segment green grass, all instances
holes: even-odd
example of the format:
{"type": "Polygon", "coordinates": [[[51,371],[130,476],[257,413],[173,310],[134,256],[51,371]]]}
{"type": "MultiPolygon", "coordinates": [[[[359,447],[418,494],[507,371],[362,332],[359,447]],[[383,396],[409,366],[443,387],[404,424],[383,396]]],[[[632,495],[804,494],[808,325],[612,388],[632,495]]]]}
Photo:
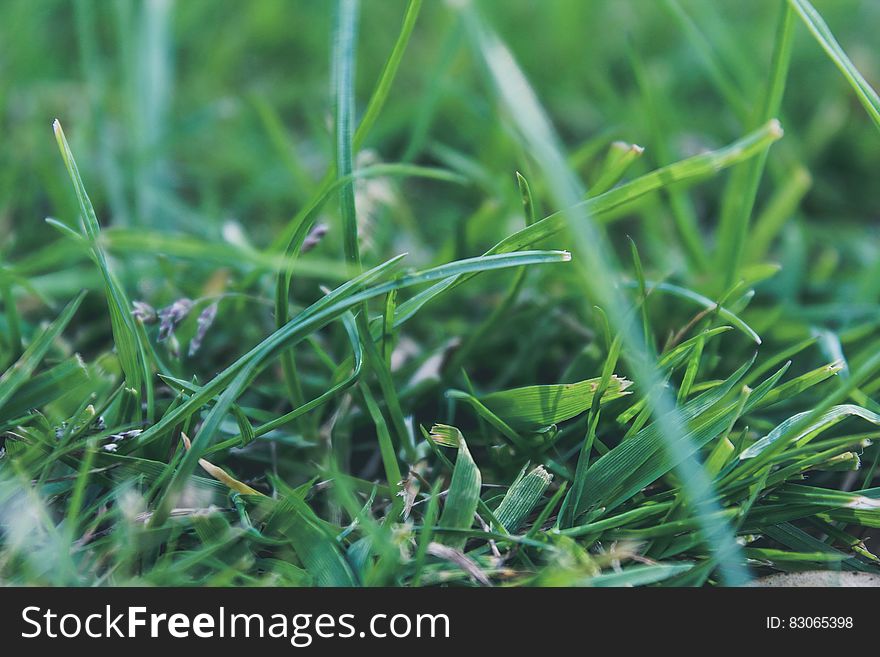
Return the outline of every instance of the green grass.
{"type": "Polygon", "coordinates": [[[15,2],[3,7],[5,141],[0,142],[0,583],[32,585],[609,586],[741,585],[773,573],[823,570],[879,572],[872,542],[880,528],[879,447],[880,239],[871,226],[880,209],[870,181],[878,165],[880,64],[870,48],[879,8],[859,2],[611,2],[293,2],[269,0],[240,8],[234,35],[208,3],[15,2]]]}

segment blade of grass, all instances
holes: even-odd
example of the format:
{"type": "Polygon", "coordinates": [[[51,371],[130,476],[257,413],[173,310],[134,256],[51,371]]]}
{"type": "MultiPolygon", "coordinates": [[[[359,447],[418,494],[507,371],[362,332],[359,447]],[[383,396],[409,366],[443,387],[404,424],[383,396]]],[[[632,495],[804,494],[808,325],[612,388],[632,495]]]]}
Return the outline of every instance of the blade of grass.
{"type": "Polygon", "coordinates": [[[542,466],[538,466],[530,472],[516,481],[510,487],[499,505],[495,510],[495,514],[502,527],[509,533],[515,533],[542,498],[553,477],[542,466]]]}
{"type": "MultiPolygon", "coordinates": [[[[579,252],[585,255],[577,270],[589,299],[609,312],[612,324],[622,336],[623,348],[637,384],[652,393],[651,407],[668,451],[676,454],[671,460],[678,468],[678,474],[685,484],[689,501],[693,503],[707,544],[718,556],[723,579],[730,584],[740,584],[747,580],[738,556],[738,547],[733,540],[727,523],[717,517],[717,504],[711,482],[693,457],[690,444],[677,439],[686,435],[681,418],[660,384],[661,379],[654,365],[646,356],[646,348],[627,320],[630,305],[615,285],[615,265],[608,256],[613,252],[608,246],[604,235],[583,206],[573,211],[584,194],[580,184],[569,169],[552,128],[535,95],[508,49],[484,24],[471,5],[462,8],[471,39],[488,71],[491,80],[505,109],[509,112],[524,143],[538,164],[558,206],[569,209],[562,212],[561,225],[568,227],[579,252]]],[[[780,130],[770,124],[767,137],[780,130]]],[[[619,193],[627,186],[621,186],[607,194],[619,193]]],[[[544,222],[539,222],[526,231],[538,228],[544,222]]]]}
{"type": "MultiPolygon", "coordinates": [[[[735,283],[742,263],[743,253],[749,232],[751,216],[767,157],[766,151],[734,170],[726,188],[722,201],[721,214],[718,232],[716,254],[719,264],[719,270],[723,278],[721,287],[728,288],[735,283]]],[[[789,69],[793,37],[793,12],[789,5],[784,5],[777,30],[768,83],[752,124],[759,125],[778,115],[789,69]]]]}
{"type": "MultiPolygon", "coordinates": [[[[670,185],[683,183],[713,175],[724,169],[748,160],[763,152],[774,142],[782,137],[782,128],[775,119],[755,131],[721,149],[697,155],[656,170],[598,196],[584,201],[574,201],[564,210],[556,212],[529,226],[503,239],[486,253],[491,254],[513,251],[538,243],[565,230],[567,213],[576,213],[578,217],[591,216],[598,222],[608,213],[647,194],[666,188],[670,185]]],[[[465,277],[443,281],[399,305],[396,314],[395,327],[400,326],[415,314],[423,305],[442,292],[465,281],[465,277]]]]}
{"type": "Polygon", "coordinates": [[[193,448],[187,452],[164,492],[158,509],[151,519],[151,526],[158,526],[166,520],[172,504],[204,451],[212,445],[219,427],[235,400],[272,358],[346,312],[358,307],[371,298],[380,297],[394,290],[466,272],[475,267],[487,270],[539,262],[569,260],[569,254],[534,252],[524,256],[510,255],[485,256],[402,276],[392,281],[357,292],[358,286],[385,272],[397,259],[368,271],[332,292],[305,310],[203,386],[185,402],[140,435],[139,445],[143,445],[160,437],[179,421],[191,415],[219,392],[218,401],[207,416],[193,442],[193,448]]]}
{"type": "MultiPolygon", "coordinates": [[[[335,130],[336,141],[335,166],[338,177],[349,177],[353,169],[354,76],[358,4],[357,0],[340,0],[338,4],[334,52],[334,72],[336,113],[335,130]]],[[[389,414],[400,444],[406,449],[408,458],[415,461],[415,452],[405,422],[390,370],[378,351],[370,331],[367,307],[365,303],[357,316],[357,324],[367,359],[367,366],[377,377],[389,414]]],[[[343,241],[345,260],[358,271],[361,266],[358,226],[353,183],[349,182],[340,186],[340,208],[343,224],[343,241]]],[[[373,113],[366,117],[372,122],[378,113],[375,104],[373,113]]]]}
{"type": "MultiPolygon", "coordinates": [[[[457,458],[439,522],[440,527],[452,529],[469,529],[473,524],[480,496],[481,486],[481,474],[473,459],[462,434],[456,427],[445,425],[434,425],[430,431],[434,441],[446,447],[452,447],[458,450],[457,458]]],[[[445,545],[461,550],[464,546],[468,537],[453,534],[444,536],[441,540],[445,545]]]]}
{"type": "MultiPolygon", "coordinates": [[[[655,162],[661,166],[670,164],[673,160],[670,150],[668,134],[673,130],[670,124],[673,114],[662,101],[662,95],[657,93],[640,57],[634,48],[629,48],[628,53],[636,79],[647,106],[646,117],[650,123],[652,140],[652,150],[656,153],[655,162]]],[[[706,248],[699,230],[697,215],[692,203],[684,190],[671,186],[663,190],[668,199],[673,218],[689,263],[695,271],[702,272],[708,269],[706,248]]]]}
{"type": "Polygon", "coordinates": [[[789,4],[797,13],[818,43],[841,72],[855,92],[859,101],[875,124],[880,130],[880,97],[856,68],[837,41],[820,14],[808,0],[788,0],[789,4]]]}
{"type": "Polygon", "coordinates": [[[94,209],[85,189],[74,158],[62,129],[60,122],[56,119],[53,125],[57,143],[74,188],[81,212],[81,226],[90,246],[91,257],[99,269],[104,282],[116,350],[128,385],[140,394],[142,385],[151,386],[152,382],[142,380],[142,362],[149,362],[137,338],[131,315],[131,305],[123,289],[111,271],[104,251],[99,242],[100,228],[94,209]]]}

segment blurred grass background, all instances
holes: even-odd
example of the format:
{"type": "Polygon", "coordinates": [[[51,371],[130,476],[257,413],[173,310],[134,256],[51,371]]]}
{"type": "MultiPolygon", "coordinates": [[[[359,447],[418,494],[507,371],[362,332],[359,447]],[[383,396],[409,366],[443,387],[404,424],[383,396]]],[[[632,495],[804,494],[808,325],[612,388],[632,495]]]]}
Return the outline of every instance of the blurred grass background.
{"type": "MultiPolygon", "coordinates": [[[[44,215],[73,216],[75,207],[48,131],[53,118],[62,118],[103,223],[180,232],[213,242],[234,222],[245,240],[263,248],[307,197],[332,154],[329,86],[330,8],[324,3],[269,0],[253,3],[95,1],[66,2],[11,0],[3,8],[0,92],[4,138],[0,144],[0,223],[5,257],[16,262],[45,251],[60,238],[41,223],[44,215]]],[[[777,7],[771,2],[682,2],[685,18],[661,1],[597,2],[485,2],[482,7],[521,63],[588,183],[606,143],[618,138],[647,147],[641,170],[711,148],[742,134],[742,118],[767,72],[777,7]],[[631,52],[641,60],[661,110],[652,108],[634,77],[631,52]],[[722,68],[731,94],[724,98],[700,49],[702,38],[722,68]],[[655,119],[660,122],[666,145],[654,148],[655,119]],[[702,36],[689,40],[688,29],[697,29],[702,36]]],[[[497,120],[456,14],[442,2],[428,2],[388,103],[366,146],[374,159],[444,165],[465,170],[476,184],[464,190],[418,182],[405,182],[391,203],[378,203],[387,220],[375,221],[377,258],[414,247],[428,260],[453,236],[460,248],[474,254],[505,232],[488,202],[515,195],[511,172],[524,161],[497,120]]],[[[879,164],[870,124],[843,79],[803,30],[798,28],[782,120],[789,136],[770,157],[778,180],[804,174],[792,162],[806,164],[812,184],[799,212],[786,224],[781,243],[795,250],[806,240],[807,257],[856,277],[874,262],[879,201],[867,176],[879,164]]],[[[880,76],[870,45],[880,14],[878,3],[839,0],[816,3],[869,82],[880,76]]],[[[356,96],[365,100],[392,44],[406,3],[366,1],[363,8],[356,96]]],[[[657,270],[675,269],[682,254],[670,245],[668,210],[650,201],[633,212],[624,232],[633,233],[657,270]]],[[[774,288],[788,299],[822,297],[823,266],[813,275],[788,269],[774,288]]],[[[62,298],[82,286],[74,275],[54,275],[48,259],[38,270],[48,291],[62,298]]],[[[879,286],[866,281],[833,287],[833,301],[875,301],[879,286]]],[[[695,208],[707,234],[711,234],[718,196],[711,182],[696,193],[695,208]]],[[[127,268],[126,284],[156,285],[149,268],[127,268]]],[[[186,264],[187,276],[172,278],[196,281],[207,272],[195,262],[186,264]]],[[[327,237],[328,254],[341,249],[338,229],[327,237]]]]}

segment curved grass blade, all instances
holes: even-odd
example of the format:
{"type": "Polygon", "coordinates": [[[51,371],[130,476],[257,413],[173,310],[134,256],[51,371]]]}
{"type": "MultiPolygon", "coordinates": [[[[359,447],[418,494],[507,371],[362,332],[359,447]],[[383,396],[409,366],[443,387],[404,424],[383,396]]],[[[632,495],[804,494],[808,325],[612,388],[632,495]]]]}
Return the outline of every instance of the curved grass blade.
{"type": "Polygon", "coordinates": [[[856,68],[837,41],[827,25],[819,13],[808,0],[789,0],[789,4],[798,14],[821,47],[842,73],[856,93],[858,99],[876,126],[880,129],[880,97],[856,68]]]}
{"type": "Polygon", "coordinates": [[[417,272],[402,275],[392,281],[370,287],[365,284],[387,275],[403,256],[399,256],[366,272],[338,288],[301,312],[285,326],[277,330],[199,389],[190,399],[147,430],[139,437],[142,443],[152,440],[184,417],[194,412],[228,385],[241,369],[254,360],[266,361],[288,346],[297,342],[367,300],[384,295],[394,290],[427,283],[459,274],[508,268],[526,265],[570,261],[570,254],[566,252],[550,251],[535,251],[481,257],[462,260],[417,272]]]}
{"type": "MultiPolygon", "coordinates": [[[[646,281],[648,291],[657,290],[674,296],[692,301],[706,309],[716,313],[722,318],[749,337],[757,344],[763,343],[760,336],[744,321],[731,311],[708,298],[687,288],[668,283],[646,281]]],[[[625,281],[624,285],[635,286],[636,282],[625,281]]]]}
{"type": "MultiPolygon", "coordinates": [[[[363,368],[363,353],[361,344],[357,335],[354,318],[350,313],[346,313],[341,318],[353,350],[353,368],[350,374],[317,397],[297,408],[253,429],[253,438],[255,439],[267,434],[274,430],[319,407],[353,386],[359,381],[363,368]]],[[[232,447],[241,445],[243,437],[239,435],[211,446],[204,451],[206,455],[232,447]]],[[[197,390],[196,386],[187,386],[190,392],[197,390]]],[[[181,383],[178,379],[177,384],[181,383]]]]}
{"type": "Polygon", "coordinates": [[[388,97],[398,70],[403,58],[422,6],[422,0],[410,0],[407,6],[399,34],[390,54],[386,61],[360,122],[353,136],[353,147],[355,151],[360,149],[380,114],[388,97]]]}
{"type": "MultiPolygon", "coordinates": [[[[592,408],[594,396],[601,382],[600,377],[569,384],[537,385],[495,392],[479,397],[480,401],[491,411],[515,429],[526,431],[537,431],[554,424],[570,419],[592,408]]],[[[603,404],[631,393],[627,389],[632,382],[617,376],[612,376],[601,398],[603,404]]]]}
{"type": "MultiPolygon", "coordinates": [[[[675,184],[681,184],[713,175],[724,169],[745,161],[762,153],[783,135],[779,122],[774,119],[755,131],[721,149],[697,155],[656,170],[598,196],[573,204],[565,210],[554,213],[531,225],[505,238],[485,253],[488,254],[509,252],[528,247],[559,233],[566,227],[566,214],[570,212],[591,216],[596,222],[602,222],[604,215],[645,195],[675,184]]],[[[409,319],[424,305],[433,298],[453,286],[464,282],[467,276],[443,281],[398,306],[395,319],[395,328],[409,319]]]]}
{"type": "Polygon", "coordinates": [[[157,439],[178,422],[196,411],[215,395],[220,394],[216,404],[207,416],[193,442],[193,448],[186,453],[163,495],[158,509],[150,521],[155,527],[165,521],[173,500],[194,468],[203,451],[212,445],[222,421],[238,397],[270,360],[341,315],[359,306],[371,298],[382,296],[394,290],[480,269],[485,271],[542,262],[557,262],[570,260],[568,252],[525,252],[521,254],[509,254],[469,259],[399,277],[395,280],[357,292],[357,284],[376,276],[376,270],[384,271],[387,267],[381,266],[367,272],[318,301],[282,328],[277,330],[258,345],[203,386],[185,402],[169,413],[140,436],[140,444],[157,439]]]}
{"type": "MultiPolygon", "coordinates": [[[[469,451],[464,437],[456,427],[440,424],[432,426],[431,435],[437,444],[458,449],[458,454],[441,516],[438,524],[442,527],[453,529],[468,529],[472,526],[480,497],[481,485],[481,475],[469,451]]],[[[457,549],[462,549],[468,537],[453,533],[442,537],[440,542],[457,549]]]]}
{"type": "Polygon", "coordinates": [[[111,272],[108,261],[99,241],[100,227],[94,209],[85,189],[74,158],[62,129],[60,122],[56,119],[53,125],[57,143],[75,190],[81,213],[81,226],[90,246],[91,257],[99,269],[103,279],[108,304],[116,351],[128,385],[140,394],[142,383],[150,385],[149,381],[142,381],[142,362],[148,362],[137,337],[131,315],[131,305],[123,289],[111,272]]]}
{"type": "Polygon", "coordinates": [[[787,419],[775,428],[771,432],[742,452],[739,456],[740,460],[752,459],[758,456],[784,435],[790,444],[800,446],[813,439],[821,432],[835,425],[848,417],[853,416],[859,417],[876,425],[880,425],[880,415],[862,407],[850,404],[845,404],[832,407],[807,425],[799,428],[797,432],[792,435],[787,435],[792,427],[797,426],[800,421],[811,413],[810,411],[797,414],[787,419]]]}

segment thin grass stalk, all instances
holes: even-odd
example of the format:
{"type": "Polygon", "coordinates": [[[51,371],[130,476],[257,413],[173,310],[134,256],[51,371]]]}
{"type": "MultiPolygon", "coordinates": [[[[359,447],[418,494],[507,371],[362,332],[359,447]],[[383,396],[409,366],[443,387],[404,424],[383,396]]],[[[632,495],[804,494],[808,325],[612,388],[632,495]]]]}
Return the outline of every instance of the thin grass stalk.
{"type": "MultiPolygon", "coordinates": [[[[695,513],[704,541],[717,556],[722,580],[731,585],[741,585],[749,579],[742,565],[742,559],[726,518],[721,514],[711,481],[679,437],[687,434],[674,404],[661,384],[661,377],[648,358],[645,343],[626,320],[630,303],[620,293],[615,284],[616,268],[609,260],[605,236],[588,214],[568,209],[563,211],[562,223],[567,224],[582,257],[579,268],[585,290],[593,302],[609,311],[612,324],[622,336],[623,350],[637,381],[649,395],[649,403],[668,450],[679,455],[677,469],[695,513]]],[[[573,208],[585,194],[580,183],[573,175],[559,149],[555,135],[538,101],[507,48],[483,23],[471,5],[462,8],[472,41],[486,66],[499,96],[543,172],[551,192],[560,208],[573,208]]]]}

